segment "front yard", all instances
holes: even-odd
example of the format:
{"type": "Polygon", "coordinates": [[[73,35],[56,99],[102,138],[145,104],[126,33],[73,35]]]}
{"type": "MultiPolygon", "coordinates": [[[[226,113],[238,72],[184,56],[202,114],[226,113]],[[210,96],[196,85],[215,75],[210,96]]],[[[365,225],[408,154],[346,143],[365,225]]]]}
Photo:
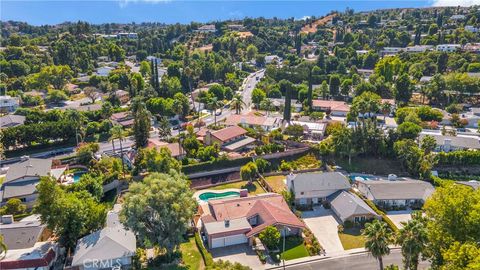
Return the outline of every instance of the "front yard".
{"type": "Polygon", "coordinates": [[[265,193],[265,190],[261,187],[257,181],[253,181],[253,183],[248,185],[248,181],[239,181],[241,182],[229,183],[228,183],[216,186],[207,189],[215,190],[232,189],[247,189],[249,193],[249,195],[255,195],[265,193]]]}
{"type": "Polygon", "coordinates": [[[264,179],[268,182],[268,183],[274,190],[275,192],[279,193],[286,189],[286,185],[285,182],[286,176],[282,175],[278,175],[276,176],[269,176],[264,179]]]}
{"type": "MultiPolygon", "coordinates": [[[[286,260],[289,260],[296,259],[309,256],[309,254],[304,244],[304,242],[303,238],[296,236],[290,236],[285,238],[285,252],[280,252],[280,260],[282,257],[286,260]]],[[[278,253],[270,253],[271,257],[273,261],[278,261],[278,256],[277,258],[278,253]]],[[[278,250],[283,251],[283,238],[281,238],[278,250]]]]}
{"type": "Polygon", "coordinates": [[[338,234],[343,247],[346,250],[358,248],[363,248],[365,245],[365,240],[364,236],[361,235],[361,228],[357,227],[352,227],[354,228],[345,228],[343,232],[338,234]]]}
{"type": "Polygon", "coordinates": [[[194,236],[189,238],[189,239],[181,244],[180,245],[181,256],[183,263],[178,265],[172,265],[167,267],[163,266],[165,268],[160,267],[160,269],[177,270],[201,270],[205,268],[203,260],[201,255],[196,245],[194,236]]]}

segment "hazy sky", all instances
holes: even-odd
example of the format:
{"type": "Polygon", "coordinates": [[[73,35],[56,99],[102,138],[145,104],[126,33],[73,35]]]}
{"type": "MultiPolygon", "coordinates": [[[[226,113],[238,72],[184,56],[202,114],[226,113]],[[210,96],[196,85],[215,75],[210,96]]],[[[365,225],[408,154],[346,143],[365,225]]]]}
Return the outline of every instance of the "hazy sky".
{"type": "Polygon", "coordinates": [[[94,23],[117,22],[121,23],[140,22],[188,23],[192,21],[203,22],[228,19],[240,19],[246,17],[259,17],[300,18],[311,15],[320,16],[332,10],[342,11],[349,7],[357,11],[362,11],[383,8],[408,7],[426,7],[434,5],[465,5],[480,4],[480,0],[407,0],[401,1],[379,0],[368,1],[352,0],[326,1],[322,0],[310,1],[294,0],[284,1],[265,0],[261,1],[251,0],[218,0],[214,1],[182,0],[83,0],[0,0],[0,20],[9,20],[24,21],[36,25],[62,23],[60,22],[81,20],[94,23]]]}

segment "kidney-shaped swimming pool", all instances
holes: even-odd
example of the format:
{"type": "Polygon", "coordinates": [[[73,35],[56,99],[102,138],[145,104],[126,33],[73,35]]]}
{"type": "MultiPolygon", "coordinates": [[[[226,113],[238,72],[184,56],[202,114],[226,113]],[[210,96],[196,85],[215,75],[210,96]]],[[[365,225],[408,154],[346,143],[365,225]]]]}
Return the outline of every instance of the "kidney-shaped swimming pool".
{"type": "Polygon", "coordinates": [[[207,201],[211,200],[218,199],[233,197],[239,197],[240,195],[240,193],[235,191],[217,192],[207,191],[201,194],[200,194],[198,198],[203,201],[207,201]]]}

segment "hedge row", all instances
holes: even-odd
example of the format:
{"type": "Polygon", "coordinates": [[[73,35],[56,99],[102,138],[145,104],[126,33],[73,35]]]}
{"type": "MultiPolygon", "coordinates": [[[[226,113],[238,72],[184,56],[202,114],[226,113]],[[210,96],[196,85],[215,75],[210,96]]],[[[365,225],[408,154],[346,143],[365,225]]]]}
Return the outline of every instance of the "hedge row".
{"type": "Polygon", "coordinates": [[[441,151],[438,155],[439,158],[438,165],[480,165],[480,151],[454,151],[446,153],[441,151]]]}
{"type": "Polygon", "coordinates": [[[204,246],[200,237],[200,235],[197,231],[195,234],[195,240],[197,247],[200,252],[205,264],[206,267],[213,265],[214,261],[213,262],[213,258],[211,255],[206,249],[204,246]]]}
{"type": "Polygon", "coordinates": [[[195,164],[186,165],[182,167],[182,172],[187,175],[194,173],[219,169],[234,167],[240,167],[246,164],[251,161],[252,161],[252,157],[243,157],[245,158],[231,159],[233,160],[225,159],[221,159],[213,161],[209,161],[195,164]]]}

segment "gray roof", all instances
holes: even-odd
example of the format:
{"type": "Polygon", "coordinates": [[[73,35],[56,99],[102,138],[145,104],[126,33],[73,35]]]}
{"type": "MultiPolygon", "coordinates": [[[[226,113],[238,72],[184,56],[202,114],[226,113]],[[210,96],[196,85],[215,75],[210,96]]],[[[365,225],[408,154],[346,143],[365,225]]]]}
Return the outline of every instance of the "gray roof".
{"type": "Polygon", "coordinates": [[[341,191],[334,194],[329,197],[331,207],[335,210],[335,212],[339,217],[343,221],[344,221],[353,216],[371,215],[378,216],[373,209],[366,204],[363,200],[356,195],[346,191],[341,191]]]}
{"type": "Polygon", "coordinates": [[[320,190],[331,190],[335,189],[337,190],[350,189],[351,186],[347,178],[342,174],[338,172],[325,172],[321,173],[304,173],[295,175],[294,180],[294,186],[295,192],[303,191],[320,190]]]}
{"type": "Polygon", "coordinates": [[[20,197],[28,195],[33,194],[37,191],[36,186],[39,182],[38,178],[37,180],[25,181],[8,183],[3,186],[1,195],[0,200],[3,201],[13,198],[20,197]]]}
{"type": "Polygon", "coordinates": [[[78,242],[76,247],[72,262],[72,266],[78,266],[83,265],[83,262],[94,259],[99,260],[107,260],[134,256],[136,249],[136,239],[134,233],[126,230],[121,226],[117,226],[115,227],[108,227],[81,238],[78,242]]]}
{"type": "Polygon", "coordinates": [[[475,137],[453,136],[446,136],[439,134],[422,134],[424,133],[420,134],[419,139],[422,140],[425,136],[429,135],[435,138],[437,145],[441,146],[445,145],[445,140],[450,140],[450,145],[456,147],[460,148],[473,149],[480,149],[480,139],[479,137],[475,137]]]}
{"type": "Polygon", "coordinates": [[[0,128],[14,127],[15,126],[23,125],[25,121],[26,117],[21,115],[6,115],[1,117],[0,118],[0,128]]]}
{"type": "Polygon", "coordinates": [[[4,183],[5,184],[9,182],[13,181],[17,179],[29,176],[31,177],[36,176],[46,176],[50,173],[52,165],[52,159],[44,159],[30,158],[26,160],[12,165],[8,169],[4,183]]]}
{"type": "Polygon", "coordinates": [[[375,200],[397,200],[410,199],[408,200],[421,199],[426,200],[434,191],[434,187],[429,183],[425,181],[415,180],[399,180],[395,181],[383,180],[379,180],[375,181],[367,181],[362,183],[366,184],[369,188],[369,192],[375,200]]]}
{"type": "Polygon", "coordinates": [[[33,247],[40,237],[45,227],[45,226],[41,224],[39,220],[32,221],[24,221],[16,222],[9,224],[0,224],[0,232],[2,236],[3,234],[5,244],[9,250],[22,249],[29,248],[33,247]]]}
{"type": "Polygon", "coordinates": [[[204,225],[206,232],[210,235],[220,233],[229,232],[239,230],[249,230],[252,228],[246,218],[239,218],[235,219],[229,220],[229,225],[227,226],[225,225],[225,221],[221,221],[215,222],[204,223],[204,225]]]}
{"type": "Polygon", "coordinates": [[[475,190],[480,188],[480,182],[475,180],[470,180],[472,181],[458,181],[455,183],[468,186],[474,189],[475,189],[475,190]]]}

